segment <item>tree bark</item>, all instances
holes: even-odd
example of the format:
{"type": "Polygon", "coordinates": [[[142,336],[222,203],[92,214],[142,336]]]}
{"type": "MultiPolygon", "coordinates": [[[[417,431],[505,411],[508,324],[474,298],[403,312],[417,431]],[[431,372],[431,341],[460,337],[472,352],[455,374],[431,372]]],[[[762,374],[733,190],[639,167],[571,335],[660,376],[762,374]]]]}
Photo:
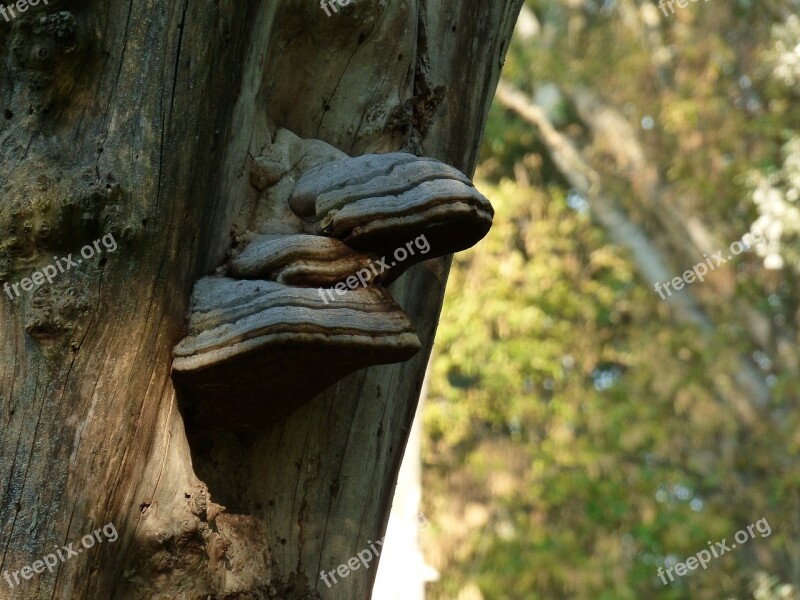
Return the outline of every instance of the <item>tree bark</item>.
{"type": "Polygon", "coordinates": [[[415,266],[390,288],[417,327],[423,350],[406,363],[367,369],[346,378],[285,419],[255,434],[205,433],[185,429],[170,377],[171,350],[183,335],[191,285],[224,261],[234,235],[243,231],[257,194],[247,175],[253,160],[270,142],[277,126],[303,137],[321,139],[352,155],[403,149],[437,158],[471,174],[476,163],[481,133],[521,0],[420,0],[373,3],[357,0],[330,17],[313,2],[291,0],[202,3],[76,2],[51,0],[0,26],[0,50],[6,59],[0,75],[0,282],[16,283],[71,255],[76,264],[33,290],[5,296],[0,304],[0,466],[4,488],[0,505],[1,571],[10,574],[0,584],[2,598],[368,598],[376,570],[356,571],[329,589],[319,580],[320,569],[332,570],[382,535],[440,310],[449,262],[445,257],[415,266]],[[111,523],[119,534],[28,578],[23,568],[111,523]],[[77,264],[82,248],[100,239],[115,239],[117,250],[104,247],[77,264]]]}

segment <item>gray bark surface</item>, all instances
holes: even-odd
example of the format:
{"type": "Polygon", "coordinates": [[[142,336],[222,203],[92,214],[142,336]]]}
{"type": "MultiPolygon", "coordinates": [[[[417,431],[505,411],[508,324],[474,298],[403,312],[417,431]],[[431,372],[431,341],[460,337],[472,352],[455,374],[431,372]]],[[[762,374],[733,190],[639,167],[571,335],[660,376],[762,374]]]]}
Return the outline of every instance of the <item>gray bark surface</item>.
{"type": "Polygon", "coordinates": [[[256,433],[202,433],[185,429],[170,376],[173,346],[185,335],[189,295],[195,281],[215,270],[245,226],[257,196],[249,173],[277,127],[326,141],[351,155],[402,150],[439,159],[471,175],[475,165],[482,130],[521,0],[356,1],[328,18],[316,3],[303,0],[193,2],[51,2],[9,23],[0,22],[0,110],[0,282],[16,282],[111,233],[119,248],[85,260],[32,291],[0,301],[0,572],[17,570],[111,522],[120,538],[99,544],[12,588],[0,578],[0,598],[73,599],[194,598],[368,598],[376,570],[358,571],[329,589],[319,580],[320,569],[332,570],[382,535],[438,319],[449,263],[444,257],[415,266],[393,284],[392,293],[417,327],[423,350],[406,363],[365,369],[346,378],[282,421],[256,433]]]}

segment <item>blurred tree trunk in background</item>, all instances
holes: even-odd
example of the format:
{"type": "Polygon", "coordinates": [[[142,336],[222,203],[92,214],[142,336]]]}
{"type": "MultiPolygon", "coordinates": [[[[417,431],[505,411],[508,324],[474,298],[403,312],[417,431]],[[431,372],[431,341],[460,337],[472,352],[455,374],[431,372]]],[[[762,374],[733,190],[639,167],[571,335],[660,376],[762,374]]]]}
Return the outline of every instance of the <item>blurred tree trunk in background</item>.
{"type": "Polygon", "coordinates": [[[439,313],[449,262],[445,258],[416,266],[392,290],[418,328],[424,349],[406,364],[369,369],[350,376],[284,421],[256,435],[206,435],[184,430],[169,375],[172,347],[182,336],[189,295],[194,281],[220,264],[256,197],[247,169],[278,126],[325,141],[353,155],[404,149],[441,159],[470,174],[475,167],[481,134],[521,0],[417,0],[379,4],[357,0],[330,17],[313,1],[188,3],[52,2],[0,25],[2,117],[0,136],[0,281],[16,282],[104,236],[113,235],[119,248],[76,266],[32,292],[0,302],[0,471],[3,488],[0,515],[1,571],[15,572],[112,521],[121,535],[5,591],[1,597],[50,598],[368,598],[375,571],[355,573],[329,590],[319,580],[320,569],[332,570],[382,534],[439,313]]]}
{"type": "MultiPolygon", "coordinates": [[[[508,83],[501,81],[497,93],[498,102],[536,127],[554,162],[575,191],[587,199],[594,217],[615,243],[630,249],[640,277],[651,287],[672,278],[671,264],[678,264],[674,256],[680,256],[687,264],[704,253],[712,254],[715,247],[711,242],[712,236],[697,219],[687,219],[693,227],[689,226],[665,204],[660,203],[653,184],[658,181],[656,171],[644,161],[644,151],[630,125],[611,107],[603,106],[595,95],[587,90],[576,92],[572,97],[583,120],[589,128],[595,143],[614,152],[616,170],[630,181],[631,187],[639,192],[640,208],[651,211],[648,230],[637,224],[618,203],[611,200],[598,173],[568,139],[553,127],[543,109],[508,83]]],[[[696,296],[705,289],[700,286],[666,298],[676,321],[694,325],[707,335],[717,326],[707,315],[696,296]]],[[[744,358],[736,374],[737,384],[746,391],[753,405],[762,407],[767,403],[769,392],[763,375],[744,358]]],[[[716,293],[699,296],[713,306],[722,292],[717,285],[716,293]]],[[[739,299],[743,315],[753,314],[753,309],[739,299]]],[[[742,414],[749,413],[750,406],[741,405],[742,414]]],[[[725,398],[732,403],[738,402],[733,398],[725,398]]],[[[726,397],[725,391],[720,391],[721,397],[726,397]]],[[[719,281],[714,277],[710,283],[719,281]]]]}

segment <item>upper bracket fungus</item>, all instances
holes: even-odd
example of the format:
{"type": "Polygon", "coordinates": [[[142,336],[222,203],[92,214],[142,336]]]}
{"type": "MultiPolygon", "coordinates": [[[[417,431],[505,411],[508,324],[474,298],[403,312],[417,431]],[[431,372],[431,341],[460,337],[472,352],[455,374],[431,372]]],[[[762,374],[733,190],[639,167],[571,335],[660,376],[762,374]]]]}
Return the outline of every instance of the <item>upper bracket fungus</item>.
{"type": "Polygon", "coordinates": [[[255,160],[250,182],[262,193],[244,244],[214,276],[204,277],[194,286],[188,335],[174,349],[173,375],[185,414],[192,426],[205,429],[236,430],[260,428],[287,415],[344,376],[367,366],[405,361],[417,352],[421,345],[410,320],[383,287],[415,262],[463,250],[475,244],[488,232],[494,212],[489,202],[459,170],[438,161],[402,153],[350,157],[318,140],[302,140],[284,129],[277,132],[274,144],[255,160]],[[423,234],[430,245],[429,253],[414,256],[391,269],[389,275],[371,280],[368,286],[349,290],[330,305],[314,288],[336,285],[366,267],[368,263],[423,234]]]}

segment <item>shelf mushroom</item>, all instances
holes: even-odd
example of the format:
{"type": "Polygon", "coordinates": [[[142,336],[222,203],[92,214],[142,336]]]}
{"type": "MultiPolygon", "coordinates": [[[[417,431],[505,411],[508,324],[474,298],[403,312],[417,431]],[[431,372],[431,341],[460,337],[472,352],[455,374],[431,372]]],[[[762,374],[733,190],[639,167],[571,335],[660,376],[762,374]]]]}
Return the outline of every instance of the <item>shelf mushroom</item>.
{"type": "Polygon", "coordinates": [[[373,287],[350,291],[333,305],[326,306],[314,289],[288,286],[276,282],[207,277],[199,280],[194,289],[188,335],[174,349],[173,378],[180,393],[191,395],[192,402],[183,408],[188,424],[202,428],[239,430],[258,428],[283,417],[344,376],[366,366],[407,360],[418,351],[420,344],[413,326],[405,314],[382,287],[373,287]]]}
{"type": "Polygon", "coordinates": [[[261,428],[287,415],[348,374],[365,367],[409,360],[421,347],[413,325],[384,287],[415,263],[468,248],[478,242],[490,229],[493,213],[490,203],[461,171],[435,160],[404,153],[372,154],[351,158],[319,140],[302,140],[287,130],[278,130],[274,144],[258,157],[251,180],[261,194],[250,233],[244,236],[244,247],[234,252],[217,275],[202,278],[194,285],[187,336],[175,347],[172,374],[188,425],[209,430],[241,430],[261,428]],[[387,274],[376,277],[328,302],[320,287],[339,286],[375,262],[389,263],[392,252],[422,235],[429,246],[427,253],[407,253],[407,260],[392,262],[387,274]]]}

